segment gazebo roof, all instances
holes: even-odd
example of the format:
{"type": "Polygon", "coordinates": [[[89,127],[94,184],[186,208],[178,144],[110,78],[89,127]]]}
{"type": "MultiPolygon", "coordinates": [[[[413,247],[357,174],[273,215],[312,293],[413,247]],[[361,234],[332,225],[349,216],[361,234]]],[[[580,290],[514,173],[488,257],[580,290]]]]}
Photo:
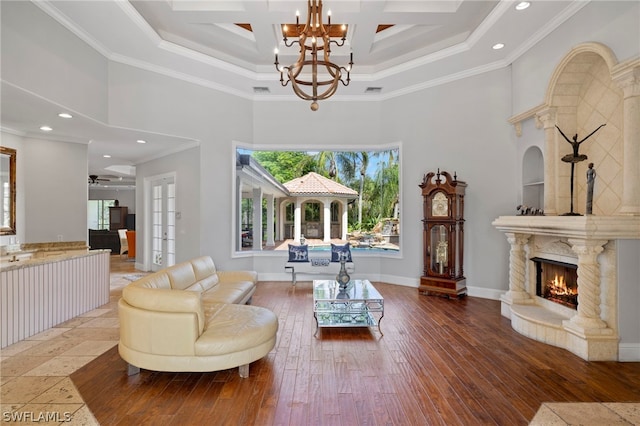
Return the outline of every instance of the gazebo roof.
{"type": "Polygon", "coordinates": [[[358,196],[358,192],[346,186],[334,181],[314,172],[311,172],[303,176],[284,183],[284,187],[288,190],[290,194],[294,196],[305,195],[328,195],[354,198],[358,196]]]}

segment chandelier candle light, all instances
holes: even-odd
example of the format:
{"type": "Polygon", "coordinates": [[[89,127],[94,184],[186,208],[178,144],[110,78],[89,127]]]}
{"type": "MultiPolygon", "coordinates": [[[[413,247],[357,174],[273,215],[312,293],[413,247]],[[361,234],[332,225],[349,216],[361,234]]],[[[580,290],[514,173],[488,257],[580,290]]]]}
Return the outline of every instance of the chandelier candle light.
{"type": "Polygon", "coordinates": [[[275,65],[280,74],[280,82],[284,88],[290,81],[295,94],[303,100],[311,100],[311,110],[315,111],[319,108],[317,101],[327,99],[335,93],[339,82],[348,87],[350,81],[350,71],[353,64],[353,52],[350,53],[350,60],[347,67],[338,66],[330,60],[331,48],[331,43],[338,47],[342,47],[346,40],[347,25],[342,24],[340,28],[342,36],[339,42],[331,39],[331,11],[327,12],[328,22],[326,26],[322,23],[322,0],[308,0],[308,14],[305,26],[301,29],[299,22],[299,12],[296,12],[296,23],[294,32],[296,39],[290,42],[287,35],[290,30],[286,24],[282,25],[283,39],[285,47],[291,47],[297,43],[300,48],[298,60],[290,66],[280,66],[277,47],[275,51],[275,65]],[[305,86],[310,86],[310,93],[305,90],[305,86]],[[346,82],[342,77],[346,72],[346,82]],[[322,58],[318,58],[319,53],[322,54],[322,58]]]}

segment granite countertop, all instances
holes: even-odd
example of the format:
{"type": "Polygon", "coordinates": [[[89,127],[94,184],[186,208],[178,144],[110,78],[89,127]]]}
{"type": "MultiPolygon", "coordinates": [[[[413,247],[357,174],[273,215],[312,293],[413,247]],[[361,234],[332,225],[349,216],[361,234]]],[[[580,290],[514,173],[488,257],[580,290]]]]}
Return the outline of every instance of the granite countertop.
{"type": "Polygon", "coordinates": [[[0,255],[5,256],[15,254],[30,253],[43,252],[77,250],[88,250],[89,247],[85,241],[71,241],[67,242],[53,242],[31,243],[25,243],[14,245],[19,246],[19,250],[8,250],[10,246],[2,246],[0,249],[0,255]]]}
{"type": "Polygon", "coordinates": [[[110,256],[111,250],[107,249],[101,249],[97,250],[91,250],[84,252],[80,252],[68,253],[39,258],[20,260],[13,262],[3,261],[1,264],[1,271],[4,272],[11,271],[32,266],[58,262],[72,259],[96,255],[104,253],[108,253],[110,256]]]}
{"type": "Polygon", "coordinates": [[[54,242],[32,243],[25,243],[21,244],[22,251],[48,251],[71,250],[79,250],[88,249],[89,247],[85,241],[72,241],[68,242],[54,242]]]}

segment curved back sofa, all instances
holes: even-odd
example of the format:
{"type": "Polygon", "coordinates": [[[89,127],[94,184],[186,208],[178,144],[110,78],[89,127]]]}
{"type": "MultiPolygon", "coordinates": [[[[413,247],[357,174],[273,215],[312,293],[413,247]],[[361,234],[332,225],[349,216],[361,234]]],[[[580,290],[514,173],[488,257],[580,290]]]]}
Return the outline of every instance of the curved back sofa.
{"type": "Polygon", "coordinates": [[[211,257],[203,256],[148,275],[126,286],[119,301],[120,339],[118,347],[120,355],[129,365],[129,374],[136,374],[140,368],[157,371],[186,372],[215,371],[239,367],[240,377],[248,377],[250,363],[267,355],[275,345],[278,322],[276,315],[266,308],[246,305],[254,292],[257,281],[257,273],[253,271],[217,271],[211,257]]]}

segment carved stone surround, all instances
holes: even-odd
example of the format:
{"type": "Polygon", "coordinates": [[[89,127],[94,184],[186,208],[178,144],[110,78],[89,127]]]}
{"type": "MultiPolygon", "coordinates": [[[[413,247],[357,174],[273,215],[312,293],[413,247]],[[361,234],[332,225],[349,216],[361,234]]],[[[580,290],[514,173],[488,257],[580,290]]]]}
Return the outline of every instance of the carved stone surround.
{"type": "MultiPolygon", "coordinates": [[[[557,66],[550,80],[543,104],[513,117],[509,121],[515,126],[517,136],[522,136],[521,121],[535,119],[536,127],[544,131],[544,211],[547,216],[501,216],[492,224],[505,233],[511,246],[510,255],[509,289],[502,297],[502,315],[511,319],[513,328],[522,334],[539,341],[565,348],[587,360],[619,360],[617,241],[624,239],[640,239],[640,92],[640,57],[620,63],[608,47],[599,43],[583,43],[570,50],[557,66]],[[606,130],[595,134],[581,150],[595,163],[598,171],[593,216],[554,216],[569,211],[571,196],[569,190],[570,168],[559,160],[569,147],[554,126],[558,125],[570,134],[586,135],[602,123],[607,123],[606,130]],[[577,264],[579,294],[577,311],[535,296],[535,269],[530,258],[535,256],[577,264]]],[[[578,163],[575,183],[577,206],[585,206],[585,163],[578,163]]]]}
{"type": "Polygon", "coordinates": [[[511,246],[510,254],[509,289],[501,298],[501,314],[511,320],[513,328],[521,334],[536,340],[566,349],[586,360],[618,360],[617,259],[617,240],[629,238],[640,239],[640,217],[552,216],[501,216],[492,223],[496,228],[505,233],[511,246]],[[578,265],[578,307],[575,311],[535,295],[535,268],[531,257],[541,257],[578,265]]]}

